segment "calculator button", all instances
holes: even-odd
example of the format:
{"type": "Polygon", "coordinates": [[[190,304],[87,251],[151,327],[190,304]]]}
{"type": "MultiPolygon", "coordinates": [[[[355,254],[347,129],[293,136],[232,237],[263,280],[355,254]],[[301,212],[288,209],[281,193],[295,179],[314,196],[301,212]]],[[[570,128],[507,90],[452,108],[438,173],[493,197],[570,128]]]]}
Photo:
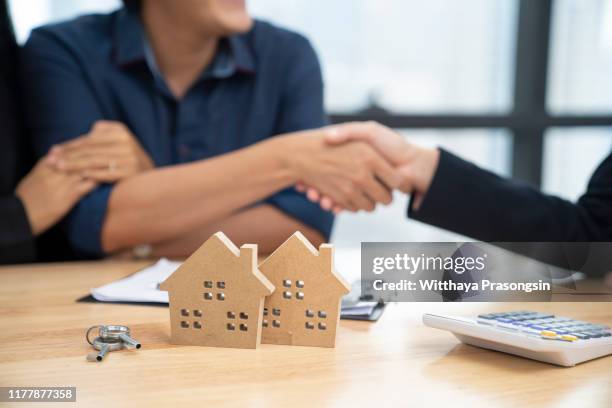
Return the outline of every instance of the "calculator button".
{"type": "Polygon", "coordinates": [[[491,314],[482,314],[477,316],[479,319],[483,319],[488,320],[494,319],[494,316],[491,314]]]}
{"type": "Polygon", "coordinates": [[[579,326],[575,326],[570,329],[575,332],[580,332],[584,333],[589,331],[590,329],[591,331],[591,327],[587,325],[583,325],[579,326]]]}
{"type": "Polygon", "coordinates": [[[578,337],[573,335],[561,335],[560,338],[561,340],[570,341],[570,342],[578,340],[578,337]]]}
{"type": "Polygon", "coordinates": [[[547,330],[543,330],[539,332],[541,336],[547,338],[557,338],[557,333],[553,331],[547,330]]]}
{"type": "Polygon", "coordinates": [[[602,332],[603,336],[601,337],[611,337],[612,335],[612,333],[609,331],[606,331],[602,332]]]}
{"type": "Polygon", "coordinates": [[[551,314],[539,313],[538,312],[535,316],[535,318],[540,319],[545,319],[554,318],[555,316],[551,314]]]}
{"type": "Polygon", "coordinates": [[[541,325],[530,325],[529,327],[533,328],[531,329],[540,330],[546,330],[546,327],[541,325]]]}
{"type": "Polygon", "coordinates": [[[579,339],[584,340],[589,339],[590,337],[588,334],[579,332],[572,332],[571,334],[579,339]]]}

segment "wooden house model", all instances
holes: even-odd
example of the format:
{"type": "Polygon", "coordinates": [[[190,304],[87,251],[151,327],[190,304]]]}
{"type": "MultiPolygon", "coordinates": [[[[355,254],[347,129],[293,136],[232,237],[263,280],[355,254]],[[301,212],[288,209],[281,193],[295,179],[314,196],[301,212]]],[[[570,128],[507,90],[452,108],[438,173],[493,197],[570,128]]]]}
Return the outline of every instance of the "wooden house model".
{"type": "Polygon", "coordinates": [[[176,344],[244,348],[256,348],[261,339],[264,297],[272,294],[275,288],[272,284],[257,268],[257,245],[245,244],[239,250],[221,231],[212,236],[197,250],[166,280],[160,286],[160,290],[168,291],[169,295],[171,331],[171,342],[176,344]]]}
{"type": "Polygon", "coordinates": [[[262,343],[288,345],[335,347],[336,332],[340,317],[341,297],[349,292],[350,286],[335,272],[333,260],[333,245],[323,244],[317,250],[300,232],[296,232],[259,265],[259,269],[272,283],[277,289],[266,297],[263,315],[263,324],[262,343]]]}

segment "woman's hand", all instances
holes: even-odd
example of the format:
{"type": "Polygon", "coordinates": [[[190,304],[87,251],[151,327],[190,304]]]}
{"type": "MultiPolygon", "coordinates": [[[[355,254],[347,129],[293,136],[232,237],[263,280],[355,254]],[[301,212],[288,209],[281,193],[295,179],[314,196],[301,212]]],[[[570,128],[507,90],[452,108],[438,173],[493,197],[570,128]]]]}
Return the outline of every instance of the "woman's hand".
{"type": "Polygon", "coordinates": [[[96,182],[85,179],[77,175],[64,173],[53,168],[48,164],[48,157],[41,159],[30,172],[21,180],[16,189],[15,194],[23,202],[33,235],[39,235],[60,220],[79,200],[96,186],[96,182]]]}
{"type": "Polygon", "coordinates": [[[105,183],[112,183],[150,169],[154,168],[153,162],[126,126],[119,122],[97,121],[89,133],[78,138],[53,147],[49,153],[49,162],[61,171],[78,174],[83,177],[105,183]]]}

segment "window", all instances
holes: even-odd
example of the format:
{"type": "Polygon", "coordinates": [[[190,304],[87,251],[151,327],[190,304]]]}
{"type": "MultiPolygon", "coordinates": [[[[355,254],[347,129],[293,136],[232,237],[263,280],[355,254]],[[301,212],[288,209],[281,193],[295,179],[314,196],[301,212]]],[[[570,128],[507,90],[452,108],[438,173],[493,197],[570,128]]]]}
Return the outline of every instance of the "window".
{"type": "Polygon", "coordinates": [[[280,2],[251,1],[249,6],[253,14],[304,33],[314,45],[320,57],[326,82],[326,104],[329,112],[357,112],[374,100],[393,112],[480,112],[484,111],[505,112],[511,109],[512,56],[516,0],[428,0],[339,0],[331,2],[324,0],[287,0],[280,2]]]}
{"type": "Polygon", "coordinates": [[[612,1],[556,0],[554,3],[551,48],[550,81],[548,104],[550,111],[556,114],[612,114],[612,1]]]}
{"type": "Polygon", "coordinates": [[[586,189],[587,184],[593,172],[601,161],[612,151],[612,127],[608,128],[553,128],[547,131],[545,139],[543,185],[543,190],[550,194],[554,194],[573,201],[583,194],[586,189]]]}
{"type": "Polygon", "coordinates": [[[604,126],[596,127],[552,127],[545,133],[542,186],[544,191],[574,201],[585,191],[588,180],[597,166],[612,150],[612,74],[612,1],[554,0],[553,21],[551,36],[550,85],[548,91],[548,107],[550,112],[556,115],[588,117],[604,126]]]}

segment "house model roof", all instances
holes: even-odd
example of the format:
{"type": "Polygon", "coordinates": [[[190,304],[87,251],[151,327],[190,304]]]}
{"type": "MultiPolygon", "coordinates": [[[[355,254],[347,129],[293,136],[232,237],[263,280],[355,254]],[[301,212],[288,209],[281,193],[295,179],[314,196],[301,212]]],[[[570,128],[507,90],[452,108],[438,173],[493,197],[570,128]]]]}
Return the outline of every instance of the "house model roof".
{"type": "Polygon", "coordinates": [[[274,285],[257,269],[257,244],[243,244],[240,249],[222,232],[217,232],[205,242],[169,277],[160,285],[160,290],[171,292],[175,289],[183,289],[201,280],[199,274],[203,271],[218,270],[226,273],[237,270],[247,272],[242,278],[255,290],[254,295],[259,296],[266,296],[274,292],[274,285]]]}
{"type": "Polygon", "coordinates": [[[271,270],[282,262],[286,267],[291,268],[292,262],[297,267],[299,263],[305,262],[305,259],[314,258],[321,267],[324,276],[318,276],[324,280],[329,280],[336,289],[335,293],[342,294],[347,294],[350,290],[350,286],[346,280],[334,269],[333,250],[333,245],[327,244],[321,244],[318,251],[301,232],[297,231],[290,237],[260,264],[259,268],[264,271],[268,269],[271,270]]]}

